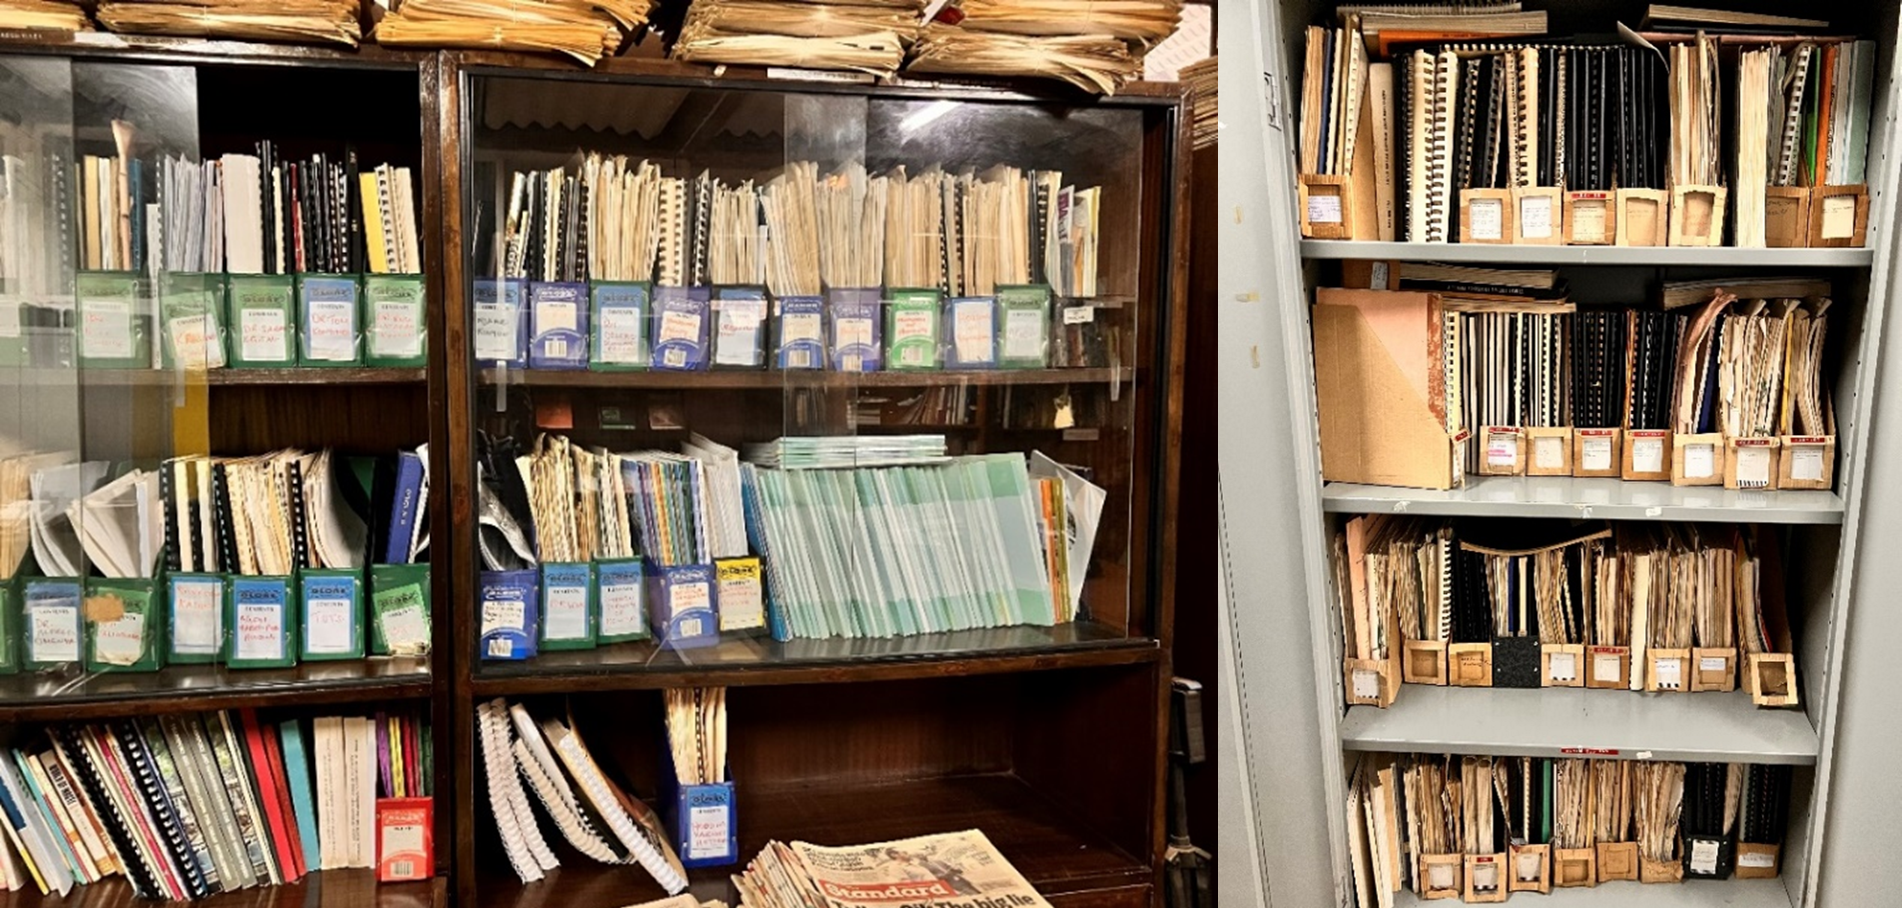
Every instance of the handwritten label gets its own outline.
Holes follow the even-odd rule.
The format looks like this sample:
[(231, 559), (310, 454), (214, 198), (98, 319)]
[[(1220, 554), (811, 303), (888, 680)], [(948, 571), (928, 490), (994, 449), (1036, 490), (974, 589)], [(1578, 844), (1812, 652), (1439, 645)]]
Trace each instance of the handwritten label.
[(392, 609), (382, 614), (384, 642), (393, 653), (420, 653), (427, 645), (429, 636), (422, 608), (419, 604)]
[(1527, 239), (1547, 239), (1553, 236), (1553, 197), (1545, 195), (1524, 197), (1520, 200), (1519, 215), (1519, 223), (1520, 235)]
[(1471, 237), (1476, 240), (1503, 240), (1503, 202), (1499, 199), (1473, 199), (1468, 206), (1468, 223)]
[(518, 307), (502, 303), (480, 303), (475, 306), (475, 358), (485, 361), (502, 361), (517, 359), (518, 324), (519, 312)]
[(309, 334), (307, 341), (309, 354), (312, 359), (329, 361), (348, 360), (354, 357), (356, 341), (356, 308), (353, 301), (335, 300), (307, 299), (305, 303)]
[(575, 302), (563, 300), (546, 300), (537, 303), (535, 311), (537, 334), (553, 331), (577, 331), (577, 319), (578, 307)]
[(842, 348), (857, 346), (868, 346), (872, 343), (873, 323), (870, 318), (856, 317), (840, 317), (835, 320), (834, 328), (835, 334), (835, 347)]
[(646, 355), (642, 342), (642, 319), (640, 310), (631, 307), (617, 306), (601, 308), (599, 321), (600, 357), (602, 362), (617, 364), (635, 364), (645, 361)]
[(1517, 434), (1501, 433), (1488, 434), (1488, 442), (1486, 450), (1487, 462), (1490, 467), (1509, 468), (1516, 464), (1518, 453), (1518, 438)]
[(249, 603), (239, 602), (236, 607), (236, 659), (256, 661), (277, 661), (284, 659), (283, 606), (275, 603)]
[(1593, 679), (1600, 682), (1615, 682), (1619, 680), (1621, 673), (1622, 661), (1619, 656), (1608, 654), (1596, 654), (1593, 661)]
[(517, 600), (487, 600), (483, 602), (481, 633), (486, 634), (500, 630), (521, 630), (525, 627), (526, 608), (525, 603)]
[(669, 591), (671, 610), (675, 615), (687, 611), (709, 609), (711, 601), (711, 588), (709, 583), (702, 581), (698, 582), (676, 584), (671, 587)]
[(1687, 478), (1700, 479), (1710, 478), (1715, 473), (1714, 455), (1715, 447), (1712, 443), (1688, 445), (1684, 450), (1684, 473)]
[(1003, 356), (1009, 359), (1038, 359), (1044, 355), (1043, 342), (1043, 313), (1038, 309), (1025, 308), (1021, 309), (1010, 309), (1005, 316), (1005, 338)]
[(787, 313), (781, 317), (781, 333), (782, 344), (788, 344), (800, 341), (822, 341), (822, 320), (819, 313), (807, 313)]
[(190, 582), (180, 581), (173, 585), (173, 598), (172, 645), (175, 652), (191, 655), (214, 655), (220, 649), (220, 615), (222, 584), (215, 582)]
[(1095, 305), (1079, 305), (1064, 308), (1063, 313), (1063, 323), (1067, 325), (1088, 324), (1094, 321)]
[(77, 661), (80, 657), (80, 644), (78, 628), (78, 609), (72, 606), (59, 605), (31, 608), (29, 627), (32, 661), (46, 663)]
[(1601, 201), (1589, 202), (1575, 202), (1571, 210), (1571, 234), (1573, 241), (1581, 243), (1603, 243), (1606, 239), (1606, 203)]
[(144, 613), (130, 612), (121, 616), (118, 620), (95, 625), (94, 648), (94, 660), (110, 665), (128, 666), (138, 662), (144, 647)]
[(1540, 470), (1558, 470), (1564, 466), (1565, 438), (1558, 436), (1539, 436), (1534, 439), (1534, 462)]
[(275, 308), (249, 308), (240, 310), (239, 324), (240, 334), (240, 346), (244, 359), (252, 361), (281, 361), (289, 359), (286, 343), (287, 320), (284, 310)]
[(387, 301), (376, 303), (374, 309), (374, 330), (372, 340), (372, 355), (384, 357), (412, 357), (421, 355), (421, 306), (411, 301)]
[(664, 343), (671, 341), (686, 341), (698, 344), (702, 321), (698, 314), (678, 311), (667, 311), (662, 315), (657, 342)]
[(1777, 855), (1773, 852), (1763, 852), (1753, 851), (1739, 854), (1737, 858), (1737, 866), (1745, 868), (1760, 869), (1775, 868)]
[(133, 353), (130, 303), (118, 300), (88, 300), (82, 304), (82, 355), (91, 358), (107, 358), (122, 359), (131, 357)]
[(930, 312), (911, 310), (904, 310), (893, 313), (894, 342), (916, 339), (928, 340), (932, 338), (934, 317)]
[(1737, 486), (1744, 488), (1765, 488), (1769, 482), (1772, 458), (1770, 449), (1766, 447), (1738, 447), (1736, 451), (1737, 463)]
[(306, 648), (310, 653), (323, 654), (346, 653), (352, 651), (352, 601), (346, 598), (313, 598), (306, 600), (307, 634)]
[(750, 582), (721, 583), (719, 600), (722, 629), (742, 629), (762, 626), (764, 622), (763, 604), (761, 587), (757, 579)]
[(1608, 438), (1585, 437), (1582, 444), (1582, 468), (1588, 471), (1600, 472), (1612, 469), (1612, 440)]
[(1790, 452), (1792, 460), (1791, 475), (1793, 480), (1802, 481), (1818, 481), (1822, 479), (1825, 460), (1823, 447), (1811, 446), (1794, 446)]
[(625, 635), (637, 633), (641, 630), (642, 617), (641, 588), (637, 583), (603, 585), (600, 590), (601, 606), (601, 633), (605, 635)]
[(1633, 468), (1635, 472), (1646, 473), (1654, 473), (1661, 472), (1663, 468), (1664, 440), (1655, 438), (1635, 438), (1632, 446)]
[(172, 340), (175, 359), (180, 367), (186, 369), (222, 368), (225, 364), (223, 345), (217, 340), (217, 324), (209, 313), (173, 318), (168, 325)]
[(1722, 657), (1704, 657), (1699, 660), (1699, 671), (1704, 672), (1718, 672), (1725, 671), (1729, 665), (1729, 659)]
[(565, 586), (551, 586), (546, 591), (544, 620), (545, 638), (551, 640), (568, 640), (585, 638), (587, 634), (587, 591), (585, 587)]
[(1341, 196), (1334, 194), (1310, 193), (1307, 200), (1307, 219), (1311, 224), (1340, 224), (1343, 220)]
[(730, 810), (723, 806), (689, 807), (689, 817), (688, 858), (710, 858), (725, 855), (728, 849), (730, 836)]
[(1653, 675), (1656, 686), (1663, 688), (1677, 688), (1682, 686), (1682, 665), (1681, 660), (1674, 658), (1661, 658), (1654, 660)]
[(1854, 233), (1857, 199), (1855, 195), (1836, 195), (1825, 197), (1822, 201), (1821, 238), (1827, 240), (1852, 238)]
[(1719, 851), (1719, 842), (1708, 839), (1693, 839), (1691, 843), (1690, 872), (1707, 875), (1716, 874)]

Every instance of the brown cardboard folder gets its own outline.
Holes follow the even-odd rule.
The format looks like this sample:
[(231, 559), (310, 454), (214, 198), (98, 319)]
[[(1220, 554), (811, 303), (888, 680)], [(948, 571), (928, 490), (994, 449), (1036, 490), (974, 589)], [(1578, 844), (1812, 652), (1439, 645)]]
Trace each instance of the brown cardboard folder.
[(1463, 459), (1458, 451), (1466, 433), (1446, 431), (1439, 298), (1434, 294), (1322, 288), (1312, 311), (1314, 354), (1324, 480), (1439, 489), (1451, 488), (1463, 482)]

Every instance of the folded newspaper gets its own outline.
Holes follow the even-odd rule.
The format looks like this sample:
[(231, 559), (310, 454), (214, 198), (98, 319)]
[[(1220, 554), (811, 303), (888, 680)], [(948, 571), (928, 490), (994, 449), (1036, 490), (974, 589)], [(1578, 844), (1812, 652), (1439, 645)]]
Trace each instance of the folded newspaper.
[(824, 847), (801, 842), (770, 842), (734, 881), (744, 908), (978, 908), (1050, 908), (1048, 904), (996, 849), (982, 832), (976, 829), (860, 846)]

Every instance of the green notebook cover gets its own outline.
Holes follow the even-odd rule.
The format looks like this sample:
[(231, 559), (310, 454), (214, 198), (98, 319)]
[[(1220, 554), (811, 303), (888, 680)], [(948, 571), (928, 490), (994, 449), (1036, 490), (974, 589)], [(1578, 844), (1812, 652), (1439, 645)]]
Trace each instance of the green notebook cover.
[(150, 368), (152, 352), (150, 344), (151, 316), (146, 310), (148, 300), (145, 287), (134, 272), (87, 271), (78, 273), (76, 280), (79, 362), (82, 367), (101, 369), (129, 369)]
[(0, 675), (18, 674), (21, 666), (21, 599), (24, 580), (21, 575), (0, 581)]
[(165, 587), (161, 579), (113, 578), (89, 578), (84, 606), (86, 641), (85, 665), (89, 672), (157, 672), (165, 663), (164, 618), (159, 592)]
[(261, 368), (294, 366), (296, 362), (296, 304), (294, 277), (287, 275), (230, 275), (227, 279), (227, 311), (229, 326), (229, 360), (232, 367)]
[(299, 610), (296, 597), (297, 587), (293, 576), (233, 576), (227, 588), (225, 634), (230, 641), (225, 664), (233, 669), (290, 667), (296, 665), (299, 652)]
[(362, 658), (365, 654), (365, 632), (363, 616), (363, 571), (351, 569), (307, 569), (298, 574), (299, 599), (302, 605), (301, 658), (310, 661), (328, 661)]
[(427, 364), (427, 319), (425, 282), (423, 275), (366, 274), (362, 284), (366, 350), (364, 359), (367, 365), (386, 367), (419, 367)]
[(1047, 367), (1048, 359), (1051, 312), (1051, 289), (1046, 285), (999, 285), (996, 289), (998, 328), (997, 360), (1000, 367), (1008, 369), (1041, 369)]
[[(370, 572), (372, 622), (370, 627), (372, 655), (421, 655), (428, 652), (431, 636), (431, 591), (430, 564), (371, 565)], [(389, 643), (393, 632), (399, 646), (393, 647)]]
[(170, 370), (201, 370), (223, 368), (226, 364), (226, 287), (224, 275), (212, 273), (181, 273), (162, 274), (160, 286), (163, 368)]
[(885, 368), (889, 370), (934, 370), (940, 368), (941, 295), (936, 289), (895, 288), (888, 291), (884, 327), (885, 349)]

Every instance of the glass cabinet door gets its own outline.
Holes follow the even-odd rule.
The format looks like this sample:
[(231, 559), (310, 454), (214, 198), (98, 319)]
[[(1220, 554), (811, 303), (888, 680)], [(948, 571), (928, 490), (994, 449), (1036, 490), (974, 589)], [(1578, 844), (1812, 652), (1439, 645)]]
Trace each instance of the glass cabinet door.
[(1074, 106), (1002, 98), (893, 97), (821, 86), (655, 81), (634, 84), (476, 71), (465, 75), (469, 332), (476, 387), (478, 676), (800, 664), (1055, 651), (1136, 643), (1148, 634), (1132, 527), (1153, 519), (1138, 441), (1160, 416), (1140, 409), (1139, 386), (1160, 361), (1158, 262), (1141, 251), (1160, 236), (1142, 187), (1163, 154), (1159, 111), (1109, 103)]

